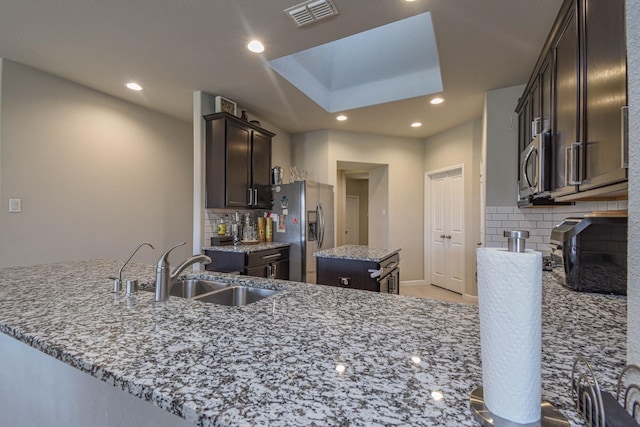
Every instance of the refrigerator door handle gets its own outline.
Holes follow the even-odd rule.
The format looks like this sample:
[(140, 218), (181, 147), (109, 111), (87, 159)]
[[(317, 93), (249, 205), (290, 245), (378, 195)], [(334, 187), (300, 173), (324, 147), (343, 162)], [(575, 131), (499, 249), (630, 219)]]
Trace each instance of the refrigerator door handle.
[(323, 210), (320, 202), (317, 206), (319, 231), (318, 234), (319, 234), (318, 239), (318, 248), (321, 249), (323, 244), (324, 237), (325, 231), (324, 227), (325, 227)]

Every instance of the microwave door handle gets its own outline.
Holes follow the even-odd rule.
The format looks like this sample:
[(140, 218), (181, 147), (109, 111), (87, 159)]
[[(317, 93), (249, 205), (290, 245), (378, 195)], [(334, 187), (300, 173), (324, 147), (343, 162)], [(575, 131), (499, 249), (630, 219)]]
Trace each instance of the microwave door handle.
[(535, 183), (533, 184), (532, 185), (531, 181), (528, 176), (527, 171), (527, 165), (531, 157), (536, 150), (535, 147), (531, 147), (526, 155), (522, 165), (523, 178), (525, 179), (525, 182), (533, 194), (534, 192), (535, 194)]

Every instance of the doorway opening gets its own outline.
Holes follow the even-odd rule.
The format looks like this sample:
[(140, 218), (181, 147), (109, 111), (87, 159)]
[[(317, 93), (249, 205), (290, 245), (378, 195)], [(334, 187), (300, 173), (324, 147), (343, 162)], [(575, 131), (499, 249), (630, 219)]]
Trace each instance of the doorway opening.
[(425, 282), (461, 294), (465, 291), (465, 204), (464, 182), (465, 178), (463, 165), (457, 165), (449, 168), (427, 172), (425, 182)]
[[(336, 212), (336, 246), (345, 245), (380, 245), (379, 240), (387, 240), (386, 232), (383, 237), (377, 234), (371, 242), (370, 230), (373, 228), (377, 230), (387, 230), (386, 212), (388, 193), (388, 165), (355, 162), (337, 161)], [(370, 217), (373, 208), (374, 213), (380, 210), (386, 214)]]

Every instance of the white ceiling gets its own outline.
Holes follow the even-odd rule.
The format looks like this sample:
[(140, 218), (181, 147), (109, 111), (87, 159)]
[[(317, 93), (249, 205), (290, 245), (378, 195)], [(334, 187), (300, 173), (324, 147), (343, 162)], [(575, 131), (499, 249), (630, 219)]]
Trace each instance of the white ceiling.
[[(112, 95), (188, 121), (192, 120), (192, 93), (198, 90), (227, 97), (284, 130), (292, 133), (324, 129), (336, 129), (392, 135), (425, 137), (480, 116), (486, 91), (526, 83), (562, 0), (388, 0), (334, 0), (340, 15), (298, 29), (283, 10), (300, 2), (292, 0), (0, 0), (0, 56), (41, 69)], [(425, 96), (347, 111), (350, 120), (338, 123), (335, 118), (268, 67), (265, 62), (428, 11), (431, 12), (442, 76), (444, 104), (432, 107)], [(251, 38), (261, 38), (267, 51), (257, 56), (244, 48)], [(145, 88), (142, 93), (131, 92), (123, 86), (127, 80), (136, 80)], [(425, 125), (416, 129), (409, 124), (419, 120)]]

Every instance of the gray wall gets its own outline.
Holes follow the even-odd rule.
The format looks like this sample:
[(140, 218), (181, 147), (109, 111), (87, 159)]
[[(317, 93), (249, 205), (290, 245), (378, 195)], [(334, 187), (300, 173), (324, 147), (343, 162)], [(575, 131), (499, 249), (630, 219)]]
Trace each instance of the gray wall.
[(485, 98), (484, 121), (484, 143), (486, 147), (486, 206), (517, 206), (517, 183), (518, 177), (517, 173), (518, 145), (517, 137), (518, 123), (514, 112), (518, 99), (522, 95), (525, 85), (511, 87), (487, 92)]
[[(138, 243), (149, 241), (158, 249), (143, 248), (134, 260), (149, 263), (156, 261), (162, 249), (182, 241), (190, 241), (192, 234), (193, 168), (192, 129), (189, 124), (8, 60), (3, 60), (0, 125), (0, 266), (30, 265), (67, 260), (96, 258), (125, 259)], [(8, 198), (22, 198), (22, 213), (8, 213)], [(175, 252), (171, 259), (175, 262), (191, 253), (190, 244)]]
[(628, 91), (630, 110), (630, 133), (629, 202), (628, 291), (628, 350), (627, 355), (629, 363), (640, 364), (640, 225), (640, 0), (627, 0), (626, 4), (628, 49), (627, 49), (629, 73), (628, 80), (629, 87)]
[[(477, 295), (477, 285), (475, 281), (476, 252), (477, 244), (480, 238), (480, 171), (482, 136), (482, 122), (479, 118), (433, 136), (426, 139), (425, 150), (424, 170), (426, 173), (464, 164), (465, 184), (464, 188), (465, 194), (465, 286), (464, 293), (473, 296)], [(429, 245), (425, 245), (425, 259), (429, 259)], [(429, 221), (429, 213), (425, 212), (425, 221)], [(429, 274), (424, 280), (429, 281)], [(426, 265), (426, 270), (430, 267)]]

